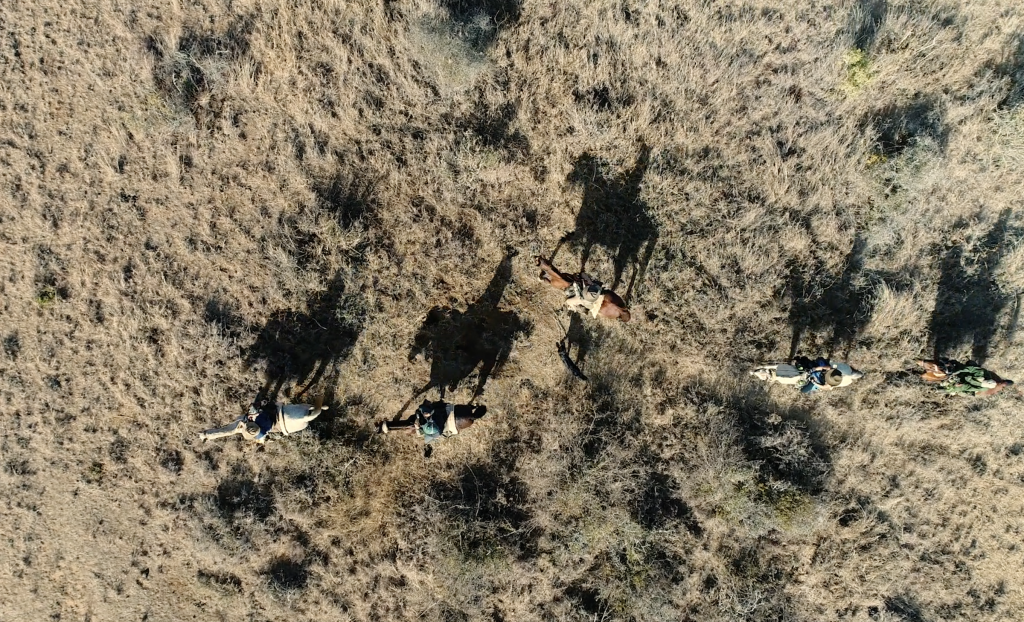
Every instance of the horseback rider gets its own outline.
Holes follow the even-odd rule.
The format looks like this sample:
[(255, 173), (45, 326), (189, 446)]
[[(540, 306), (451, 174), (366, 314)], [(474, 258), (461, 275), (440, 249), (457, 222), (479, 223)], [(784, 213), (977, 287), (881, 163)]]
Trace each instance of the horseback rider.
[(605, 294), (604, 285), (586, 273), (580, 273), (578, 279), (573, 279), (571, 286), (565, 289), (565, 305), (573, 310), (584, 309), (593, 317), (598, 317)]
[(304, 404), (293, 404), (287, 405), (280, 402), (271, 402), (267, 400), (259, 400), (250, 405), (247, 413), (228, 425), (203, 431), (198, 435), (204, 440), (222, 438), (238, 434), (245, 439), (261, 444), (265, 443), (267, 436), (272, 432), (287, 435), (296, 433), (306, 428), (320, 413), (329, 407), (323, 406), (323, 398), (321, 395), (314, 405)]
[(981, 367), (973, 361), (969, 361), (965, 364), (953, 359), (939, 359), (935, 361), (919, 360), (915, 362), (926, 370), (921, 376), (926, 382), (935, 382), (949, 394), (962, 394), (976, 396), (985, 396), (993, 394), (1013, 384), (1010, 380), (1003, 379), (994, 373)]
[(829, 390), (850, 385), (856, 380), (863, 377), (863, 373), (853, 368), (848, 363), (835, 362), (822, 357), (812, 361), (807, 357), (801, 356), (794, 359), (792, 363), (787, 363), (772, 365), (764, 365), (752, 370), (750, 374), (760, 379), (777, 383), (798, 386), (803, 393), (809, 393), (821, 390)]
[(487, 410), (486, 406), (457, 405), (449, 404), (441, 400), (434, 402), (425, 400), (411, 417), (404, 421), (381, 422), (378, 427), (378, 432), (383, 434), (400, 431), (405, 432), (411, 432), (423, 438), (425, 443), (430, 444), (457, 435), (486, 414)]

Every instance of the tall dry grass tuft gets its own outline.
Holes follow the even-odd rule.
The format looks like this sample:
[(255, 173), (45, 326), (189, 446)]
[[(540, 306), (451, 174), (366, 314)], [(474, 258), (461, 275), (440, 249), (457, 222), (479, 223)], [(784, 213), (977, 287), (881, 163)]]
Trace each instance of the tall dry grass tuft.
[[(760, 2), (357, 2), (55, 3), (13, 1), (0, 7), (0, 405), (0, 483), (9, 535), (0, 549), (0, 611), (14, 619), (435, 620), (1015, 620), (1024, 465), (1016, 388), (989, 400), (947, 397), (914, 377), (912, 359), (938, 355), (979, 359), (1004, 377), (1019, 379), (1022, 108), (1021, 9), (1008, 2), (836, 2), (786, 7)], [(261, 390), (287, 402), (323, 398), (330, 408), (306, 432), (256, 448), (234, 440), (201, 443), (197, 431), (235, 419)], [(626, 326), (555, 314), (561, 296), (537, 280), (532, 255), (556, 251), (558, 265), (583, 268), (627, 296), (634, 320)], [(435, 394), (442, 384), (450, 402), (486, 404), (488, 415), (425, 459), (422, 444), (406, 436), (375, 437), (372, 426)], [(849, 388), (810, 396), (750, 381), (746, 367), (798, 353), (845, 359), (868, 374)], [(553, 348), (567, 330), (587, 385), (567, 375)]]

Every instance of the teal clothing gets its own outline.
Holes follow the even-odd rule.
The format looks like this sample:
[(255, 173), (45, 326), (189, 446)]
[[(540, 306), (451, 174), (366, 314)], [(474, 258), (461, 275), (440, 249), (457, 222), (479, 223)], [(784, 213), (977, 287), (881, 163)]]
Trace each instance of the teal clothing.
[(445, 434), (445, 426), (449, 417), (454, 411), (454, 406), (440, 401), (435, 403), (425, 402), (417, 409), (416, 416), (421, 423), (419, 429), (419, 433), (424, 437), (424, 442), (429, 444), (448, 437)]

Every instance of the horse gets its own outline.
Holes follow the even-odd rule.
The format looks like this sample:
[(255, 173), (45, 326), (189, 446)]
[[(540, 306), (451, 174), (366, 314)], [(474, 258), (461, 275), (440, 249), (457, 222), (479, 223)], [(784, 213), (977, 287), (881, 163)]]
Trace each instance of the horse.
[(433, 420), (441, 436), (445, 438), (456, 435), (471, 426), (479, 419), (487, 414), (487, 406), (457, 405), (450, 405), (442, 401), (433, 402), (425, 401), (414, 414), (405, 420), (395, 420), (382, 422), (376, 426), (376, 432), (383, 434), (398, 432), (409, 434), (416, 432), (427, 419)]
[(231, 423), (221, 427), (209, 429), (198, 434), (203, 441), (241, 434), (244, 439), (264, 444), (268, 433), (279, 433), (287, 436), (303, 430), (328, 407), (323, 405), (324, 398), (320, 395), (313, 404), (286, 404), (279, 402), (263, 402), (260, 398), (250, 406), (247, 414), (241, 416)]
[[(629, 310), (621, 297), (613, 291), (604, 287), (599, 283), (594, 282), (583, 273), (563, 273), (553, 266), (549, 260), (542, 256), (536, 256), (536, 263), (541, 268), (540, 279), (547, 282), (557, 289), (567, 294), (566, 304), (572, 306), (584, 306), (596, 317), (604, 317), (610, 319), (618, 319), (624, 322), (629, 322), (631, 317)], [(574, 290), (578, 293), (586, 291), (599, 286), (600, 306), (597, 306), (597, 299), (592, 300), (593, 306), (584, 301), (581, 295), (571, 296), (569, 290)]]
[(750, 375), (761, 380), (779, 384), (794, 386), (805, 386), (811, 379), (810, 373), (816, 370), (826, 371), (833, 369), (838, 371), (840, 380), (834, 387), (845, 387), (864, 376), (863, 372), (858, 371), (846, 363), (833, 363), (826, 359), (819, 359), (813, 362), (805, 358), (795, 360), (794, 364), (786, 363), (761, 365), (749, 371)]
[[(939, 384), (951, 393), (968, 393), (982, 397), (994, 394), (1014, 384), (1012, 380), (1004, 379), (994, 372), (981, 368), (972, 360), (964, 364), (952, 359), (939, 358), (934, 360), (917, 360), (915, 363), (926, 370), (920, 377), (925, 381)], [(965, 375), (976, 378), (976, 383), (969, 382), (964, 378), (958, 377), (964, 372), (970, 372)]]

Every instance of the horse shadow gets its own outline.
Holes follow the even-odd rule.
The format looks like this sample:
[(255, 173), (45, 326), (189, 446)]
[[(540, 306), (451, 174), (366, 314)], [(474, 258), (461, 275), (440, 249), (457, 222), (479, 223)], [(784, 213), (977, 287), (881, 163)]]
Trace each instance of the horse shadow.
[(589, 324), (583, 320), (579, 313), (570, 313), (569, 324), (565, 334), (566, 347), (571, 350), (575, 348), (575, 355), (571, 355), (576, 365), (581, 366), (590, 352), (600, 343), (601, 335), (594, 332)]
[(401, 411), (432, 387), (438, 387), (442, 400), (446, 390), (454, 391), (461, 382), (478, 369), (478, 379), (470, 404), (480, 396), (488, 379), (506, 363), (516, 338), (530, 331), (531, 325), (514, 311), (504, 311), (499, 308), (506, 286), (511, 282), (513, 252), (508, 250), (482, 295), (463, 311), (450, 307), (435, 307), (430, 310), (415, 337), (408, 357), (410, 362), (421, 355), (431, 363), (430, 378), (427, 384), (418, 390)]
[(363, 311), (360, 297), (347, 293), (343, 275), (339, 272), (331, 281), (325, 291), (311, 297), (307, 302), (305, 311), (288, 310), (276, 312), (266, 323), (245, 356), (247, 365), (265, 364), (265, 382), (256, 401), (274, 401), (286, 382), (303, 388), (289, 397), (294, 400), (302, 397), (313, 385), (323, 384), (325, 403), (333, 404), (335, 381), (339, 364), (349, 356), (363, 328)]
[(871, 49), (877, 38), (878, 34), (888, 17), (889, 9), (888, 0), (860, 0), (854, 6), (849, 19), (849, 23), (855, 48), (866, 52)]
[(960, 244), (948, 249), (942, 261), (936, 301), (930, 324), (930, 330), (934, 345), (934, 359), (946, 356), (967, 343), (972, 344), (971, 359), (983, 364), (987, 356), (990, 343), (995, 335), (999, 314), (1008, 303), (1008, 298), (1001, 294), (995, 279), (995, 272), (1006, 250), (1005, 238), (1010, 231), (1009, 221), (1012, 211), (1006, 208), (978, 245), (978, 251), (970, 257), (966, 257), (964, 244)]
[(867, 245), (865, 237), (858, 233), (844, 263), (844, 270), (835, 281), (821, 289), (816, 282), (810, 280), (805, 266), (798, 266), (791, 270), (788, 287), (792, 297), (789, 315), (792, 332), (789, 360), (797, 355), (804, 333), (808, 331), (828, 333), (827, 357), (831, 357), (835, 350), (843, 346), (847, 357), (858, 334), (863, 330), (870, 318), (873, 307), (870, 287), (866, 285), (860, 277), (863, 273), (864, 253)]
[(1009, 87), (1005, 96), (998, 105), (1001, 110), (1012, 110), (1024, 104), (1024, 32), (1018, 32), (1013, 38), (1011, 46), (1003, 60), (995, 66), (996, 73), (1007, 80)]
[(647, 205), (641, 198), (641, 184), (649, 166), (651, 147), (643, 145), (634, 166), (625, 175), (618, 177), (606, 175), (607, 162), (587, 153), (579, 157), (567, 179), (573, 184), (583, 186), (584, 193), (573, 231), (564, 236), (552, 254), (552, 260), (563, 242), (569, 241), (578, 248), (581, 256), (580, 272), (584, 272), (586, 263), (594, 247), (601, 246), (613, 254), (614, 278), (611, 289), (616, 289), (621, 282), (627, 265), (633, 265), (624, 300), (629, 301), (634, 289), (642, 283), (658, 239), (659, 228)]

